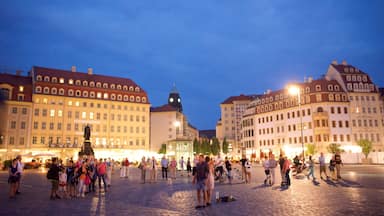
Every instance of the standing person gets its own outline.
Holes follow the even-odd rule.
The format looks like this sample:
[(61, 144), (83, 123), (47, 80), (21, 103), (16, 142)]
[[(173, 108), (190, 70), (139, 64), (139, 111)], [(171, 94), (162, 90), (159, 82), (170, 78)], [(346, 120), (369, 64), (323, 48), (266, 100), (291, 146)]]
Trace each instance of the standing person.
[(214, 166), (214, 162), (207, 156), (206, 155), (205, 162), (207, 163), (209, 172), (208, 173), (206, 184), (206, 205), (209, 206), (211, 205), (212, 193), (213, 193), (214, 185), (214, 173), (215, 171)]
[(127, 157), (124, 162), (125, 164), (125, 168), (124, 166), (125, 170), (125, 178), (128, 178), (129, 174), (129, 169), (130, 163)]
[[(193, 177), (192, 184), (196, 184), (197, 194), (198, 205), (195, 208), (197, 209), (206, 207), (205, 206), (207, 198), (206, 189), (206, 180), (208, 176), (209, 170), (207, 165), (204, 159), (204, 156), (202, 155), (199, 156), (199, 161), (196, 166), (196, 172), (194, 176)], [(203, 198), (202, 200), (201, 193), (203, 194)]]
[(162, 176), (163, 180), (165, 178), (167, 181), (168, 177), (167, 179), (168, 167), (168, 158), (167, 160), (165, 156), (163, 156), (161, 162), (162, 172)]
[(20, 175), (18, 171), (17, 164), (18, 164), (18, 160), (17, 159), (13, 159), (12, 164), (9, 169), (9, 174), (8, 183), (10, 184), (9, 197), (10, 199), (15, 197), (17, 188), (17, 183), (20, 177)]
[(179, 161), (180, 168), (181, 172), (181, 176), (183, 176), (184, 166), (185, 162), (183, 157), (183, 155)]
[(95, 192), (95, 184), (97, 176), (96, 173), (97, 173), (96, 171), (96, 167), (95, 162), (93, 158), (92, 157), (88, 167), (88, 175), (90, 179), (90, 182), (88, 187), (88, 191), (91, 192)]
[(176, 179), (176, 171), (177, 163), (175, 157), (173, 157), (170, 163), (171, 178)]
[(335, 155), (336, 168), (337, 176), (337, 180), (340, 179), (341, 179), (341, 174), (340, 176), (341, 169), (341, 165), (343, 165), (341, 158), (340, 152), (337, 152)]
[(225, 157), (225, 165), (227, 172), (227, 173), (229, 184), (232, 184), (232, 174), (231, 169), (232, 171), (232, 165), (228, 158), (229, 157)]
[(244, 164), (245, 168), (245, 183), (250, 183), (251, 181), (251, 170), (252, 166), (250, 161), (248, 161), (250, 160), (246, 158), (245, 165)]
[(327, 174), (326, 170), (326, 166), (325, 159), (323, 152), (322, 151), (319, 158), (320, 170), (320, 178), (323, 179), (322, 174), (324, 172), (326, 176), (326, 180), (327, 179), (330, 177)]
[(85, 183), (87, 172), (87, 158), (78, 169), (79, 177), (78, 190), (79, 196), (84, 197), (85, 197), (86, 187)]
[(272, 186), (275, 182), (275, 170), (277, 166), (277, 161), (275, 160), (275, 156), (272, 154), (271, 153), (269, 160), (269, 167), (270, 173), (272, 180), (271, 184)]
[(284, 158), (284, 162), (282, 171), (285, 175), (285, 181), (287, 186), (290, 186), (291, 184), (290, 177), (289, 172), (290, 174), (290, 165), (291, 165), (289, 160), (288, 159), (286, 155)]
[(20, 194), (21, 193), (20, 190), (20, 186), (24, 167), (24, 164), (22, 163), (22, 159), (21, 155), (19, 155), (16, 157), (17, 161), (17, 167), (19, 175), (19, 178), (17, 182), (16, 183), (16, 194)]
[(106, 165), (104, 161), (103, 163), (103, 159), (100, 159), (98, 163), (97, 164), (97, 170), (96, 168), (97, 172), (98, 180), (99, 189), (101, 189), (101, 180), (103, 181), (104, 189), (105, 192), (107, 192), (107, 184), (105, 179), (106, 169)]
[(270, 174), (269, 165), (269, 161), (267, 155), (265, 155), (264, 160), (262, 164), (262, 166), (263, 166), (266, 177), (264, 181), (264, 185), (266, 185), (268, 180), (270, 180)]
[(151, 183), (155, 183), (156, 181), (156, 177), (157, 171), (156, 173), (157, 166), (157, 162), (154, 156), (153, 155), (150, 163), (150, 181)]
[(106, 167), (107, 183), (108, 187), (112, 186), (111, 185), (112, 177), (113, 161), (112, 162), (110, 158), (108, 158), (108, 160), (106, 162)]
[(66, 169), (67, 179), (67, 186), (69, 194), (70, 197), (74, 197), (76, 196), (76, 192), (75, 188), (76, 184), (75, 172), (75, 168), (74, 164), (72, 160), (70, 160), (68, 165)]
[(52, 185), (50, 199), (52, 200), (61, 198), (57, 193), (59, 185), (59, 173), (60, 169), (57, 163), (59, 163), (58, 162), (57, 158), (53, 158), (52, 161), (52, 163), (49, 169), (47, 174), (47, 178), (50, 180)]
[(67, 190), (67, 177), (66, 170), (62, 168), (59, 173), (59, 191), (62, 195), (64, 198), (68, 198), (68, 194), (66, 188)]
[(329, 170), (330, 168), (330, 175), (332, 179), (332, 180), (336, 180), (337, 179), (335, 175), (335, 171), (336, 165), (335, 155), (333, 155), (330, 161)]
[(187, 166), (186, 164), (187, 168), (188, 177), (190, 177), (191, 171), (192, 173), (192, 168), (190, 158), (189, 156), (187, 160)]
[(139, 169), (141, 170), (141, 180), (144, 185), (145, 183), (146, 175), (147, 163), (144, 156), (143, 158), (142, 156), (142, 159), (139, 165)]
[(120, 178), (124, 178), (126, 174), (125, 171), (126, 173), (125, 164), (125, 160), (124, 158), (121, 162), (120, 177)]
[(246, 171), (245, 164), (247, 160), (245, 156), (246, 155), (242, 155), (242, 159), (240, 160), (241, 164), (242, 176), (242, 180), (245, 181), (246, 177)]
[(309, 171), (307, 176), (308, 180), (310, 177), (311, 175), (314, 182), (316, 179), (314, 175), (314, 160), (313, 162), (312, 157), (310, 154), (308, 163), (309, 169)]
[(222, 177), (224, 169), (223, 170), (224, 162), (221, 157), (220, 153), (219, 153), (216, 159), (215, 164), (216, 167), (215, 172), (217, 172), (220, 174), (217, 176), (217, 180), (218, 178), (221, 182), (222, 181)]
[(283, 172), (283, 168), (285, 160), (282, 154), (280, 154), (279, 159), (280, 172), (282, 181), (282, 183), (285, 182), (285, 173)]
[(192, 176), (194, 176), (196, 172), (196, 167), (199, 162), (199, 155), (195, 154), (193, 164), (192, 172)]

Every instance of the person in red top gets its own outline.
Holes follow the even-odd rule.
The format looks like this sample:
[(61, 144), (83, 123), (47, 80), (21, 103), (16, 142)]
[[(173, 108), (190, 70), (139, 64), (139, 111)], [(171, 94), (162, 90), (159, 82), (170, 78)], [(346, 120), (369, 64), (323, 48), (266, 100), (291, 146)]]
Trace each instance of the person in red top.
[(285, 175), (285, 179), (287, 187), (288, 186), (290, 186), (291, 182), (290, 183), (290, 178), (289, 174), (290, 170), (290, 165), (291, 165), (289, 160), (288, 159), (286, 155), (284, 158), (284, 162), (282, 170), (282, 173), (286, 174)]
[(106, 166), (105, 161), (104, 163), (102, 159), (101, 158), (97, 164), (97, 174), (98, 178), (99, 190), (101, 187), (101, 180), (103, 180), (104, 187), (104, 191), (107, 192), (107, 185), (105, 179), (106, 170)]

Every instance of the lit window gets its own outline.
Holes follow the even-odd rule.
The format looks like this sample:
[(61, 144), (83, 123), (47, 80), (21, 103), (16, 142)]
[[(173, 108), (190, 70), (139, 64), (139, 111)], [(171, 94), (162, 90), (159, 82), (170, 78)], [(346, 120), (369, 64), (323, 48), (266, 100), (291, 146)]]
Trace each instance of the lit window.
[(101, 98), (102, 96), (102, 95), (99, 91), (97, 94), (97, 98)]
[(94, 118), (94, 113), (92, 112), (90, 112), (90, 119), (93, 120)]
[(71, 85), (73, 85), (73, 80), (71, 79), (67, 82)]
[(75, 106), (79, 107), (79, 103), (80, 105), (79, 101), (76, 101), (75, 104)]
[(63, 84), (64, 82), (64, 78), (60, 78), (59, 81), (59, 83)]
[(104, 93), (104, 94), (103, 98), (106, 99), (108, 99), (108, 93)]
[(62, 117), (62, 110), (58, 110), (58, 116), (61, 117)]
[(73, 102), (72, 101), (68, 101), (68, 105), (71, 106), (72, 106)]
[(82, 118), (85, 119), (86, 117), (86, 112), (82, 112)]
[(43, 103), (46, 104), (48, 103), (48, 99), (47, 98), (43, 98)]
[(50, 111), (50, 117), (54, 117), (55, 115), (55, 110), (53, 109), (51, 110)]
[(22, 92), (24, 91), (24, 87), (23, 86), (19, 86), (19, 91)]

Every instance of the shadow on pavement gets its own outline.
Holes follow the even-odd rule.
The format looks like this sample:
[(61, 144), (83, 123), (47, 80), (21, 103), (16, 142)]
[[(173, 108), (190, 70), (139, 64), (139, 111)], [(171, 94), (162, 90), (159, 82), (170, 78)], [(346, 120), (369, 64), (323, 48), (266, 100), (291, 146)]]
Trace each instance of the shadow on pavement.
[(340, 179), (338, 182), (339, 185), (345, 187), (350, 187), (359, 188), (364, 187), (359, 183), (357, 182), (344, 179)]

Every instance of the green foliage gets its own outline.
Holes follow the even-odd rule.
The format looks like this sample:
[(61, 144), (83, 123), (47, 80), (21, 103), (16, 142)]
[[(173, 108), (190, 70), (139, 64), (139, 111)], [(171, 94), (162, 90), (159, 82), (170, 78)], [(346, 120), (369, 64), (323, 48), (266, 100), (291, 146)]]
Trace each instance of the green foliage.
[(224, 154), (228, 154), (229, 150), (229, 148), (228, 150), (229, 144), (226, 140), (226, 139), (225, 137), (222, 143), (223, 152)]
[(362, 151), (365, 156), (366, 160), (368, 156), (372, 149), (372, 142), (366, 139), (362, 139), (358, 141), (357, 144), (358, 145), (362, 148)]
[(160, 154), (166, 154), (166, 144), (162, 144), (161, 147), (158, 152)]
[(220, 151), (220, 144), (219, 140), (215, 137), (212, 139), (211, 152), (213, 155), (218, 155), (218, 154)]
[(201, 152), (201, 145), (199, 141), (198, 141), (196, 137), (193, 142), (193, 152), (197, 154), (200, 154)]
[(205, 155), (210, 155), (211, 153), (211, 147), (209, 141), (210, 140), (204, 139), (201, 144), (201, 153)]
[(306, 149), (307, 147), (306, 154), (307, 155), (312, 155), (316, 154), (317, 150), (316, 152), (316, 148), (315, 144), (306, 144)]
[(338, 152), (343, 152), (345, 151), (340, 148), (341, 145), (336, 143), (332, 143), (327, 146), (327, 151), (330, 153), (334, 154)]

